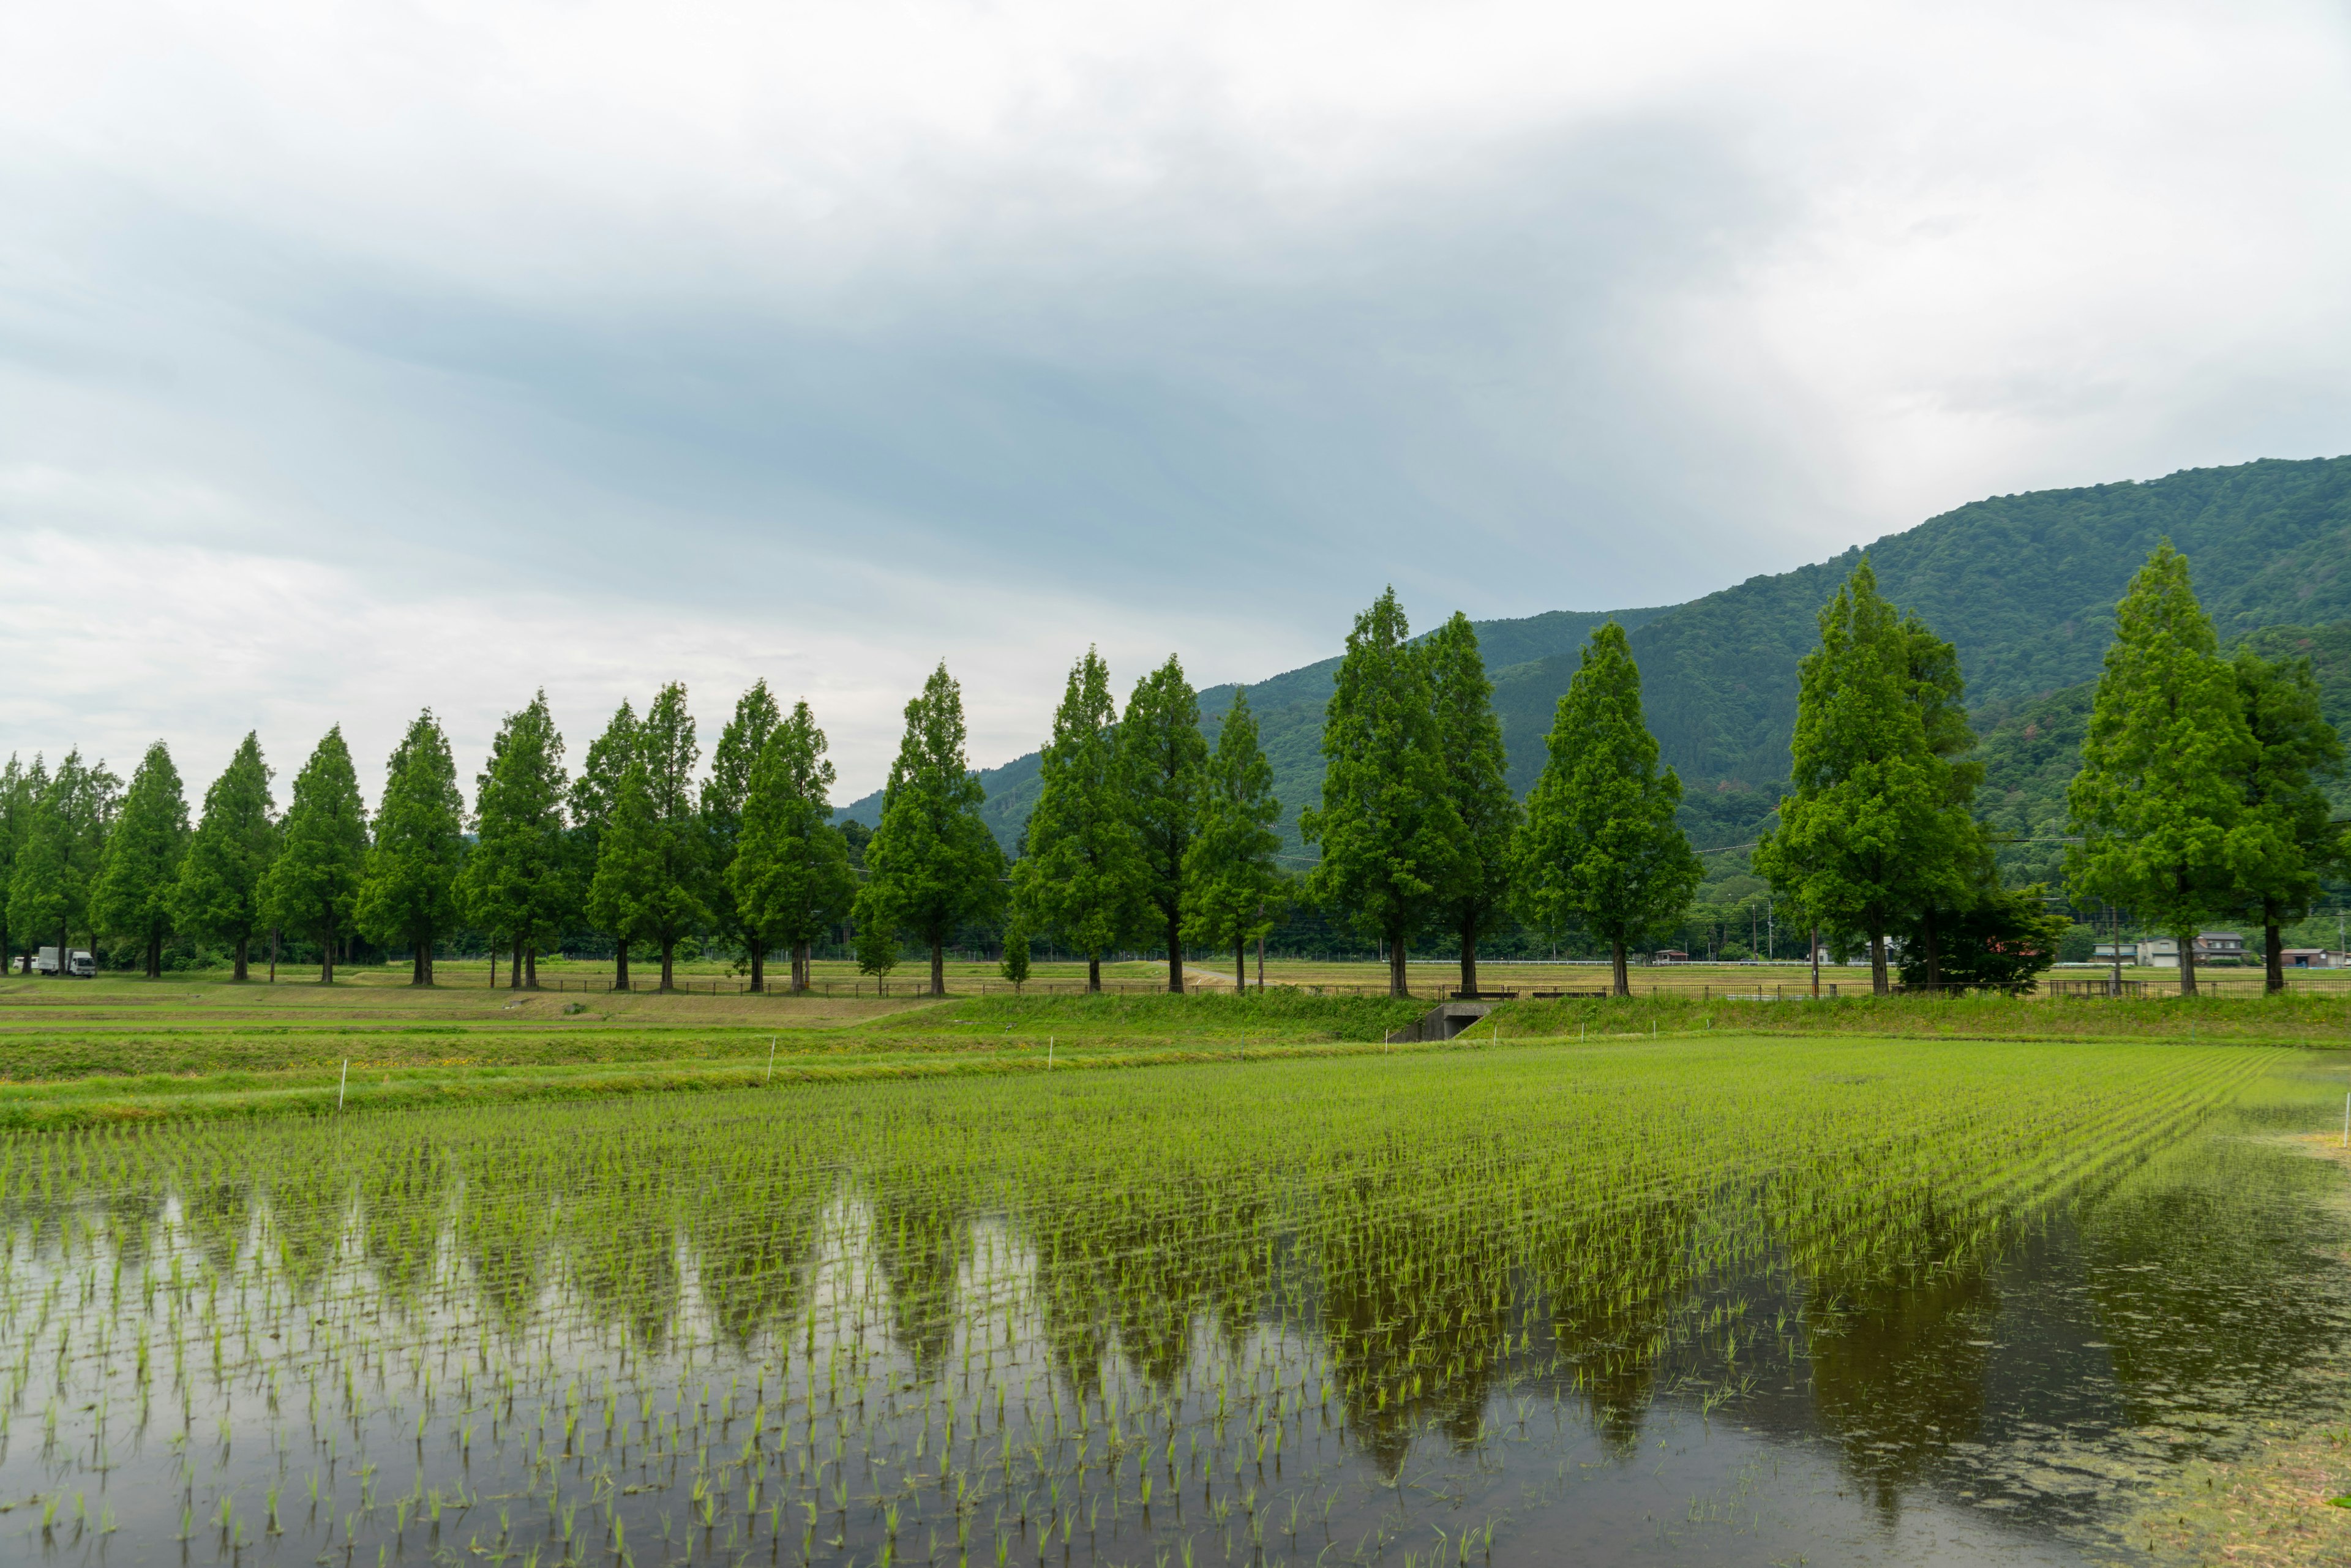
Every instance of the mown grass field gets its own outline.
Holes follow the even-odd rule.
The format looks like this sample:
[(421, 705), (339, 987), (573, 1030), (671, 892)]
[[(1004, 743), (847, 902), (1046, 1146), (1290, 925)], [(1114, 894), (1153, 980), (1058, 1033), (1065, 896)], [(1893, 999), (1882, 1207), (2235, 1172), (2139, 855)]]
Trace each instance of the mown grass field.
[(1261, 994), (1061, 993), (866, 997), (512, 990), (464, 983), (444, 966), (441, 986), (412, 989), (400, 971), (362, 971), (330, 988), (298, 980), (236, 985), (212, 978), (13, 979), (0, 987), (0, 1128), (524, 1099), (560, 1099), (855, 1078), (1019, 1072), (1287, 1055), (1456, 1051), (1603, 1038), (1876, 1036), (2018, 1040), (2155, 1040), (2318, 1046), (2351, 1045), (2351, 995), (2308, 988), (2277, 998), (1923, 998), (1809, 1000), (1808, 988), (1678, 988), (1629, 998), (1509, 1002), (1455, 1041), (1387, 1046), (1386, 1036), (1420, 1018), (1431, 1001), (1285, 988)]

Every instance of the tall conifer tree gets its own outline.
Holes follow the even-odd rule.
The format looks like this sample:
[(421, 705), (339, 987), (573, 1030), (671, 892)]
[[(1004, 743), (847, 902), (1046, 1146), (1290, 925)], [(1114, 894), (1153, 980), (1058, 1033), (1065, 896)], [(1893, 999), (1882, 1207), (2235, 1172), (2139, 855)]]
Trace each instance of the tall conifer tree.
[(1930, 632), (1880, 597), (1866, 557), (1820, 614), (1821, 646), (1801, 662), (1798, 714), (1792, 744), (1793, 792), (1782, 802), (1779, 828), (1766, 832), (1751, 863), (1782, 893), (1830, 925), (1862, 936), (1871, 956), (1875, 994), (1889, 994), (1886, 935), (1923, 906), (1957, 906), (1969, 899), (1982, 834), (1967, 807), (1971, 779), (1939, 752), (1947, 696)]
[(587, 901), (588, 918), (600, 929), (613, 936), (620, 957), (616, 968), (615, 989), (631, 989), (625, 955), (632, 943), (651, 934), (653, 912), (662, 885), (662, 827), (656, 817), (643, 758), (631, 756), (609, 797), (610, 805), (599, 833), (598, 858)]
[(2107, 651), (2084, 743), (2083, 767), (2067, 789), (2069, 814), (2083, 841), (2067, 852), (2067, 881), (2078, 899), (2101, 899), (2130, 908), (2143, 923), (2173, 935), (2179, 944), (2182, 994), (2196, 993), (2195, 941), (2202, 923), (2233, 904), (2232, 838), (2246, 823), (2244, 780), (2258, 763), (2258, 747), (2247, 726), (2233, 669), (2217, 653), (2217, 637), (2192, 591), (2187, 559), (2165, 540), (2134, 578), (2116, 611), (2116, 638)]
[(264, 878), (280, 843), (270, 789), (271, 773), (261, 754), (256, 733), (249, 732), (223, 772), (206, 790), (202, 819), (183, 860), (174, 898), (175, 915), (182, 931), (231, 946), (234, 981), (247, 979), (251, 939), (265, 926)]
[(107, 839), (120, 803), (120, 781), (102, 762), (85, 765), (77, 749), (69, 750), (34, 800), (25, 843), (10, 882), (10, 923), (25, 929), (36, 946), (54, 933), (61, 967), (77, 932), (89, 936), (95, 951), (95, 935), (90, 920), (92, 899)]
[[(597, 738), (590, 744), (582, 768), (570, 786), (570, 861), (572, 874), (580, 889), (590, 890), (602, 869), (601, 841), (616, 807), (624, 778), (638, 754), (640, 724), (629, 703), (624, 700)], [(595, 912), (601, 907), (609, 911), (622, 905), (596, 903), (590, 891), (588, 911), (590, 925), (615, 937), (615, 988), (630, 990), (629, 948), (634, 934), (621, 936)]]
[(1506, 920), (1514, 864), (1514, 839), (1521, 813), (1506, 779), (1507, 761), (1501, 729), (1475, 631), (1466, 615), (1458, 612), (1421, 646), (1429, 674), (1437, 738), (1445, 766), (1448, 798), (1461, 824), (1451, 873), (1441, 888), (1439, 921), (1460, 943), (1461, 990), (1473, 995), (1478, 991), (1477, 959), (1479, 944)]
[(959, 687), (941, 663), (920, 695), (907, 703), (903, 744), (886, 781), (881, 821), (864, 852), (868, 880), (856, 904), (860, 927), (914, 936), (930, 948), (930, 993), (945, 995), (944, 948), (964, 922), (993, 919), (1003, 903), (1004, 856), (980, 814), (985, 794), (966, 757), (967, 734)]
[(1355, 621), (1335, 677), (1321, 741), (1326, 765), (1320, 808), (1301, 814), (1301, 833), (1322, 853), (1308, 882), (1311, 896), (1340, 912), (1363, 935), (1387, 944), (1392, 996), (1408, 996), (1407, 945), (1440, 910), (1443, 889), (1453, 876), (1464, 827), (1451, 799), (1425, 657), (1410, 644), (1408, 625), (1392, 587)]
[(357, 925), (388, 946), (404, 942), (412, 947), (412, 986), (433, 985), (433, 951), (435, 943), (458, 919), (457, 884), (465, 854), (464, 803), (453, 757), (442, 727), (428, 708), (412, 725), (388, 761), (386, 779), (354, 915)]
[(1040, 752), (1039, 793), (1026, 827), (1025, 852), (1012, 868), (1019, 920), (1025, 929), (1047, 934), (1057, 946), (1087, 956), (1089, 992), (1101, 990), (1101, 957), (1123, 944), (1142, 921), (1145, 871), (1119, 758), (1115, 708), (1106, 665), (1092, 648), (1071, 669), (1053, 720), (1052, 737)]
[(1531, 795), (1515, 846), (1521, 900), (1532, 925), (1555, 931), (1574, 924), (1611, 946), (1613, 993), (1628, 996), (1627, 949), (1679, 919), (1702, 879), (1703, 869), (1675, 817), (1683, 791), (1674, 769), (1659, 766), (1659, 747), (1644, 721), (1639, 674), (1622, 627), (1612, 620), (1593, 632), (1568, 691), (1560, 699), (1547, 743), (1547, 763)]
[(639, 748), (655, 832), (652, 883), (643, 908), (643, 930), (661, 953), (661, 990), (674, 990), (674, 954), (678, 942), (708, 920), (709, 847), (706, 826), (695, 800), (693, 773), (700, 754), (684, 684), (674, 682), (663, 687), (648, 708), (639, 736)]
[[(29, 831), (33, 805), (40, 788), (46, 788), (46, 771), (37, 762), (28, 770), (13, 752), (4, 768), (0, 768), (0, 969), (12, 969), (26, 933), (11, 924), (7, 915), (8, 894), (17, 859)], [(35, 783), (35, 770), (40, 773), (38, 788)]]
[(2342, 741), (2323, 715), (2319, 689), (2308, 659), (2270, 662), (2241, 647), (2231, 663), (2252, 742), (2241, 783), (2246, 812), (2230, 847), (2235, 905), (2262, 927), (2267, 991), (2283, 992), (2283, 926), (2307, 916), (2320, 894), (2322, 875), (2344, 863), (2344, 832), (2332, 824), (2332, 805), (2321, 782), (2341, 777), (2346, 758)]
[(828, 795), (836, 773), (825, 756), (826, 739), (803, 700), (771, 730), (750, 775), (741, 807), (739, 840), (726, 880), (751, 955), (751, 989), (765, 987), (764, 955), (773, 945), (788, 945), (791, 950), (793, 991), (808, 988), (808, 950), (817, 936), (847, 915), (857, 891), (845, 841), (831, 823)]
[(1186, 873), (1192, 894), (1186, 932), (1189, 940), (1220, 949), (1229, 945), (1235, 957), (1237, 991), (1247, 988), (1246, 946), (1271, 928), (1270, 906), (1280, 897), (1282, 880), (1274, 862), (1281, 841), (1271, 827), (1280, 815), (1270, 765), (1260, 747), (1257, 722), (1248, 705), (1246, 689), (1236, 689), (1232, 704), (1220, 722), (1215, 749), (1205, 770), (1200, 829), (1190, 849)]
[[(701, 802), (708, 856), (707, 901), (712, 920), (722, 932), (750, 946), (754, 934), (738, 919), (728, 873), (737, 854), (751, 779), (767, 743), (783, 719), (778, 705), (764, 679), (758, 679), (740, 697), (711, 755), (711, 775), (702, 785)], [(755, 971), (763, 971), (762, 954), (750, 955)]]
[(273, 925), (317, 941), (320, 950), (320, 982), (332, 984), (339, 947), (351, 933), (368, 847), (366, 814), (350, 754), (337, 725), (324, 737), (296, 779), (282, 831), (282, 845), (266, 877), (265, 901)]
[(1207, 747), (1200, 729), (1196, 694), (1186, 679), (1177, 656), (1138, 681), (1117, 730), (1119, 757), (1143, 871), (1142, 892), (1155, 917), (1154, 935), (1165, 942), (1170, 993), (1184, 992), (1184, 923), (1188, 901), (1187, 854), (1197, 831)]
[(160, 977), (162, 945), (174, 930), (173, 896), (190, 834), (187, 807), (181, 780), (166, 746), (159, 740), (150, 747), (134, 776), (107, 843), (94, 898), (94, 925), (137, 941), (141, 952), (143, 973), (150, 978)]
[(578, 880), (572, 855), (567, 851), (563, 808), (567, 789), (563, 742), (541, 690), (524, 709), (506, 716), (486, 768), (476, 778), (476, 840), (460, 881), (460, 897), (470, 922), (515, 952), (519, 960), (509, 968), (509, 987), (536, 986), (535, 956), (558, 937), (577, 900)]

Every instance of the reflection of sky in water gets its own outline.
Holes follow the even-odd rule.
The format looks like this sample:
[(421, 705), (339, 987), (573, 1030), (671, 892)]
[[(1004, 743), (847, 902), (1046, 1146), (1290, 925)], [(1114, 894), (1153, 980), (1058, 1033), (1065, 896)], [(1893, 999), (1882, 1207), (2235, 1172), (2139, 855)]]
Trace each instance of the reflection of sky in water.
[[(0, 1541), (75, 1560), (585, 1561), (1057, 1562), (1944, 1563), (2069, 1561), (2112, 1540), (2139, 1480), (2190, 1452), (2225, 1453), (2250, 1420), (2295, 1410), (2351, 1325), (2331, 1166), (2261, 1137), (2261, 1117), (2234, 1117), (2095, 1176), (2075, 1199), (1940, 1266), (1835, 1283), (1765, 1246), (1708, 1248), (1704, 1239), (1769, 1234), (1739, 1195), (1650, 1214), (1642, 1248), (1591, 1264), (1572, 1298), (1498, 1236), (1483, 1251), (1443, 1258), (1381, 1219), (1352, 1229), (1361, 1258), (1311, 1257), (1247, 1187), (1197, 1196), (1222, 1218), (1176, 1258), (1141, 1222), (1066, 1229), (841, 1177), (795, 1207), (764, 1187), (709, 1186), (696, 1203), (740, 1206), (749, 1223), (697, 1236), (616, 1206), (595, 1222), (643, 1232), (542, 1276), (503, 1274), (462, 1178), (402, 1178), (292, 1225), (252, 1190), (140, 1191), (53, 1207), (11, 1196), (0, 1394), (13, 1394), (0, 1466)], [(544, 1245), (528, 1213), (506, 1213), (506, 1247)], [(1071, 1279), (1118, 1282), (1071, 1311)]]

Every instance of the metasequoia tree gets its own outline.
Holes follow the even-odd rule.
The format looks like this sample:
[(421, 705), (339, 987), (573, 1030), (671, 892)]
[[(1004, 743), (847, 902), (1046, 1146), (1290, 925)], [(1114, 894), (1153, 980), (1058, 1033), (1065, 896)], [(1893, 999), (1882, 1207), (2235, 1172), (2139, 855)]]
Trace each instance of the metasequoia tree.
[(439, 724), (428, 708), (414, 720), (388, 760), (385, 789), (381, 799), (355, 914), (360, 927), (387, 946), (404, 942), (412, 947), (412, 986), (433, 985), (433, 951), (435, 941), (457, 922), (459, 904), (457, 887), (465, 851), (463, 800), (450, 747)]
[(1319, 808), (1301, 814), (1301, 835), (1322, 850), (1308, 885), (1315, 900), (1342, 911), (1362, 934), (1386, 943), (1392, 994), (1408, 996), (1407, 945), (1440, 908), (1443, 890), (1454, 875), (1463, 826), (1451, 800), (1425, 659), (1410, 643), (1408, 625), (1392, 587), (1354, 621), (1335, 679), (1321, 739), (1326, 765)]
[(131, 783), (106, 845), (93, 898), (93, 925), (136, 941), (141, 952), (143, 972), (149, 978), (160, 977), (162, 945), (175, 928), (173, 899), (190, 834), (188, 812), (181, 779), (165, 745), (159, 740), (149, 747)]
[(270, 789), (271, 771), (265, 763), (256, 733), (248, 732), (229, 763), (205, 792), (202, 818), (184, 855), (173, 897), (175, 917), (182, 932), (230, 946), (235, 982), (246, 980), (251, 941), (265, 925), (264, 881), (280, 843)]
[(1915, 909), (1961, 904), (1970, 894), (1968, 872), (1982, 839), (1967, 804), (1973, 780), (1937, 748), (1945, 703), (1941, 659), (1928, 647), (1932, 635), (1880, 597), (1866, 556), (1820, 615), (1821, 645), (1802, 661), (1797, 718), (1792, 741), (1792, 793), (1782, 803), (1779, 827), (1765, 833), (1751, 863), (1782, 892), (1830, 925), (1862, 936), (1871, 956), (1874, 993), (1890, 993), (1885, 936)]
[(590, 743), (582, 768), (570, 786), (570, 865), (577, 885), (590, 890), (586, 912), (591, 925), (615, 939), (615, 988), (630, 990), (629, 947), (636, 934), (634, 925), (624, 935), (598, 913), (635, 907), (634, 904), (597, 903), (591, 891), (603, 868), (602, 840), (616, 809), (623, 780), (637, 755), (640, 725), (629, 703), (624, 699), (601, 734)]
[(1659, 766), (1659, 747), (1645, 723), (1638, 671), (1621, 626), (1612, 621), (1593, 632), (1568, 691), (1560, 698), (1547, 742), (1547, 762), (1531, 795), (1516, 844), (1520, 895), (1531, 924), (1548, 930), (1577, 925), (1611, 945), (1613, 994), (1628, 996), (1627, 949), (1679, 919), (1703, 877), (1703, 869), (1675, 817), (1683, 791), (1675, 770)]
[[(874, 956), (881, 956), (883, 936), (912, 935), (930, 948), (930, 993), (944, 996), (944, 946), (964, 922), (991, 919), (1002, 904), (1003, 855), (980, 814), (985, 794), (968, 766), (960, 690), (941, 663), (920, 695), (907, 703), (903, 743), (887, 779), (881, 820), (863, 852), (868, 879), (856, 904), (860, 929), (872, 931)], [(867, 957), (867, 942), (860, 939), (860, 964)]]
[(797, 702), (790, 716), (771, 729), (747, 781), (736, 852), (726, 874), (733, 908), (750, 951), (752, 990), (765, 989), (764, 955), (773, 945), (789, 945), (791, 954), (791, 989), (807, 989), (810, 948), (816, 937), (848, 914), (857, 888), (845, 841), (831, 824), (829, 794), (836, 772), (825, 755), (826, 740), (804, 700)]
[(1283, 882), (1274, 862), (1281, 841), (1271, 827), (1280, 815), (1270, 765), (1260, 747), (1258, 727), (1243, 689), (1237, 689), (1230, 707), (1220, 721), (1216, 747), (1205, 769), (1200, 826), (1188, 853), (1186, 876), (1192, 893), (1186, 929), (1187, 939), (1210, 947), (1230, 946), (1235, 957), (1237, 990), (1247, 988), (1246, 946), (1271, 928), (1270, 907), (1280, 896)]
[(641, 912), (643, 934), (659, 949), (661, 963), (660, 990), (674, 990), (674, 952), (678, 942), (710, 917), (706, 903), (709, 863), (707, 834), (694, 797), (693, 774), (699, 752), (684, 684), (673, 682), (662, 689), (648, 708), (639, 734), (639, 753), (655, 832), (653, 843), (652, 879)]
[[(18, 855), (29, 832), (30, 818), (38, 791), (34, 782), (34, 770), (26, 768), (13, 752), (0, 773), (0, 968), (11, 968), (25, 931), (11, 925), (7, 915), (8, 894)], [(37, 758), (35, 768), (41, 770), (40, 788), (46, 788), (46, 773)]]
[(535, 956), (559, 935), (575, 904), (580, 879), (566, 841), (563, 805), (567, 791), (563, 739), (555, 727), (542, 689), (524, 709), (507, 715), (493, 744), (487, 765), (476, 777), (476, 839), (461, 879), (460, 895), (472, 923), (514, 953), (509, 987), (536, 986)]
[(1186, 860), (1197, 826), (1207, 745), (1200, 730), (1196, 694), (1185, 677), (1179, 660), (1172, 654), (1167, 663), (1138, 682), (1117, 729), (1119, 759), (1143, 873), (1141, 890), (1167, 953), (1169, 991), (1181, 994), (1184, 987), (1183, 925), (1187, 901)]
[(2258, 840), (2267, 824), (2248, 821), (2244, 780), (2257, 768), (2260, 750), (2247, 724), (2235, 672), (2218, 653), (2215, 632), (2192, 591), (2187, 560), (2166, 539), (2135, 576), (2116, 612), (2116, 637), (2106, 653), (2084, 743), (2082, 768), (2067, 789), (2068, 814), (2083, 841), (2067, 852), (2067, 880), (2074, 896), (2129, 906), (2147, 925), (2173, 935), (2179, 946), (2182, 994), (2196, 994), (2195, 941), (2201, 925), (2234, 901), (2233, 861), (2258, 858), (2260, 847), (2242, 832), (2250, 825)]
[(54, 933), (62, 967), (74, 931), (90, 932), (91, 899), (120, 795), (120, 781), (103, 763), (85, 765), (77, 750), (70, 750), (33, 798), (24, 841), (12, 874), (9, 891), (10, 923), (26, 933), (29, 943)]
[(1101, 990), (1101, 956), (1119, 946), (1141, 922), (1146, 871), (1120, 764), (1114, 703), (1106, 665), (1092, 648), (1071, 669), (1052, 722), (1052, 737), (1040, 750), (1039, 794), (1026, 826), (1023, 854), (1013, 867), (1017, 922), (1023, 930), (1046, 933), (1058, 946), (1086, 956), (1089, 993)]
[(2333, 824), (2331, 802), (2322, 782), (2341, 776), (2346, 759), (2341, 739), (2322, 714), (2320, 691), (2308, 659), (2272, 662), (2241, 647), (2231, 661), (2239, 699), (2252, 742), (2240, 784), (2245, 812), (2228, 851), (2236, 908), (2259, 922), (2263, 931), (2267, 991), (2283, 991), (2283, 926), (2307, 916), (2319, 896), (2322, 875), (2344, 863), (2344, 834)]
[(1443, 761), (1447, 798), (1461, 825), (1450, 873), (1440, 886), (1437, 922), (1460, 943), (1460, 989), (1473, 995), (1478, 991), (1477, 959), (1479, 943), (1506, 920), (1514, 864), (1513, 843), (1521, 811), (1506, 779), (1507, 760), (1499, 721), (1491, 706), (1492, 685), (1487, 675), (1475, 631), (1466, 615), (1458, 612), (1421, 646), (1427, 666), (1435, 715), (1435, 732)]
[[(758, 679), (741, 695), (711, 754), (711, 774), (701, 786), (701, 809), (707, 863), (705, 896), (712, 920), (721, 932), (752, 947), (754, 934), (743, 924), (734, 904), (730, 873), (744, 828), (743, 815), (753, 773), (770, 737), (783, 719), (779, 706), (764, 679)], [(763, 972), (763, 953), (750, 953), (755, 976)]]
[(296, 779), (281, 832), (282, 845), (266, 874), (264, 901), (273, 925), (312, 938), (320, 947), (320, 983), (333, 984), (337, 950), (351, 930), (368, 850), (366, 816), (350, 754), (337, 725), (324, 737)]

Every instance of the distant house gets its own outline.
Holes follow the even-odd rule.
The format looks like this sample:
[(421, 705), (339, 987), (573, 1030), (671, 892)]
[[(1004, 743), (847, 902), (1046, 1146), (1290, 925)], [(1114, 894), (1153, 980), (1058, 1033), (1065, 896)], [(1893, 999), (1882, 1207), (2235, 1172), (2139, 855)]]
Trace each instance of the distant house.
[(2282, 953), (2283, 967), (2292, 968), (2336, 968), (2345, 967), (2345, 955), (2325, 949), (2284, 948)]
[[(2242, 934), (2225, 931), (2200, 932), (2195, 939), (2195, 957), (2199, 964), (2223, 963), (2241, 963), (2246, 952)], [(2168, 937), (2141, 939), (2136, 944), (2137, 964), (2153, 967), (2179, 967), (2179, 960), (2177, 941)]]
[(1689, 956), (1687, 951), (1676, 949), (1664, 949), (1654, 953), (1653, 961), (1659, 964), (1684, 963), (1688, 961)]

